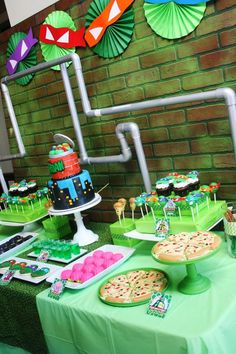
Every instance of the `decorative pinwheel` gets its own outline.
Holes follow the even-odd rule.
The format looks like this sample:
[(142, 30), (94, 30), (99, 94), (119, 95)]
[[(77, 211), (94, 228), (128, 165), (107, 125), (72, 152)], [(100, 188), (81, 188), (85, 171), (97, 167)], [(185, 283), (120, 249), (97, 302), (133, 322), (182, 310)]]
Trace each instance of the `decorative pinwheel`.
[(134, 25), (134, 17), (133, 10), (129, 7), (134, 0), (95, 0), (91, 3), (87, 14), (85, 26), (88, 27), (85, 35), (85, 39), (94, 52), (100, 56), (106, 58), (112, 58), (121, 54), (127, 47), (132, 37)]
[[(193, 31), (199, 24), (203, 17), (206, 7), (205, 1), (194, 5), (183, 5), (176, 2), (179, 1), (188, 2), (196, 0), (188, 0), (166, 1), (160, 1), (163, 3), (149, 3), (149, 0), (144, 5), (144, 10), (146, 19), (152, 30), (162, 37), (169, 39), (176, 39), (185, 36)], [(150, 0), (152, 2), (157, 0)]]
[[(17, 72), (20, 72), (29, 68), (37, 64), (36, 50), (33, 46), (39, 41), (33, 37), (33, 35), (31, 27), (27, 35), (22, 32), (17, 32), (12, 35), (9, 40), (7, 50), (7, 61), (6, 66), (9, 76)], [(33, 73), (23, 77), (16, 80), (17, 83), (21, 85), (25, 85), (29, 83), (33, 77)]]

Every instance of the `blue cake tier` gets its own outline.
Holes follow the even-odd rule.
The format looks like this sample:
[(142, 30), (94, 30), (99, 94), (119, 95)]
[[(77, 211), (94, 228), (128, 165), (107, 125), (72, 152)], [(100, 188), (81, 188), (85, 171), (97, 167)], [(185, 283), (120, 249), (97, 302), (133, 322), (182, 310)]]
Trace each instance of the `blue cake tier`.
[(52, 179), (48, 181), (49, 195), (55, 210), (61, 210), (73, 208), (84, 205), (94, 199), (95, 195), (90, 175), (88, 171), (84, 170), (80, 173), (72, 177), (60, 180), (54, 180)]

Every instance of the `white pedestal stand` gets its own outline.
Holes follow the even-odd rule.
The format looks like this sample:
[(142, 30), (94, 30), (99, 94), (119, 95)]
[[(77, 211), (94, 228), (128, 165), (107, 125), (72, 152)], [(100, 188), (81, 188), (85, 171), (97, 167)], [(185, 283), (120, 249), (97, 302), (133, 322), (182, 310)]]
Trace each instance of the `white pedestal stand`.
[(97, 234), (93, 233), (93, 231), (86, 229), (85, 224), (84, 226), (82, 215), (81, 217), (81, 212), (90, 208), (91, 208), (101, 202), (101, 197), (100, 195), (96, 193), (95, 198), (91, 201), (81, 206), (75, 208), (62, 210), (56, 210), (51, 207), (48, 211), (48, 214), (57, 216), (62, 215), (67, 215), (74, 214), (77, 227), (77, 231), (74, 235), (73, 240), (74, 242), (79, 244), (79, 246), (85, 246), (93, 243), (97, 241), (99, 237)]

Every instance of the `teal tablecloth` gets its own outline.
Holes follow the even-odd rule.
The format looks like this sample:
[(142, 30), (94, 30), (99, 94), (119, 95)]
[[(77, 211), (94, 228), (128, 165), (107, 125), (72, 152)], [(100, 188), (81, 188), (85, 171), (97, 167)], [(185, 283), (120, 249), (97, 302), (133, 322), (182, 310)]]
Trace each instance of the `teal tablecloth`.
[(50, 354), (187, 354), (235, 354), (236, 348), (236, 260), (229, 257), (226, 252), (226, 246), (224, 242), (220, 251), (213, 256), (197, 263), (198, 271), (209, 278), (213, 284), (209, 290), (199, 295), (185, 295), (177, 292), (177, 284), (186, 274), (186, 266), (169, 266), (157, 263), (150, 255), (152, 243), (144, 242), (136, 252), (118, 271), (142, 267), (155, 267), (165, 270), (170, 276), (171, 284), (167, 292), (173, 295), (171, 308), (164, 319), (150, 316), (146, 314), (147, 304), (135, 307), (122, 308), (109, 306), (101, 302), (97, 295), (99, 286), (103, 280), (83, 290), (77, 291), (67, 289), (59, 301), (54, 301), (48, 297), (48, 290), (37, 295), (36, 300), (43, 330)]

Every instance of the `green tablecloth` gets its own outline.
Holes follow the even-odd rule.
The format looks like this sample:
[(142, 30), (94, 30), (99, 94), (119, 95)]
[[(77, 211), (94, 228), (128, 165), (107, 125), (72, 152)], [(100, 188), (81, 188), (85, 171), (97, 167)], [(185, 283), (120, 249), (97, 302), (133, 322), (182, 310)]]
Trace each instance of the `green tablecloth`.
[(171, 308), (164, 319), (151, 316), (146, 314), (147, 304), (135, 307), (123, 308), (109, 306), (101, 302), (96, 295), (101, 281), (83, 290), (77, 291), (67, 289), (58, 302), (48, 298), (48, 290), (37, 295), (37, 305), (43, 329), (50, 353), (55, 354), (65, 353), (70, 354), (160, 354), (234, 354), (236, 342), (236, 322), (235, 318), (236, 312), (236, 260), (229, 257), (226, 252), (226, 246), (224, 242), (220, 251), (212, 257), (196, 263), (198, 271), (210, 278), (212, 284), (210, 289), (202, 294), (189, 296), (177, 292), (177, 284), (186, 274), (186, 266), (169, 266), (157, 263), (150, 255), (152, 243), (144, 242), (136, 252), (118, 271), (147, 266), (155, 267), (165, 270), (170, 276), (171, 284), (167, 292), (173, 295)]
[[(15, 279), (7, 286), (0, 288), (0, 354), (14, 354), (16, 353), (23, 354), (25, 349), (33, 354), (47, 354), (47, 348), (40, 322), (36, 305), (36, 295), (46, 289), (50, 287), (50, 284), (43, 282), (37, 285)], [(95, 232), (99, 234), (99, 241), (83, 248), (90, 250), (97, 248), (106, 243), (111, 243), (111, 236), (110, 236), (108, 224), (91, 223), (88, 224), (88, 228), (92, 228)], [(10, 236), (22, 230), (22, 228), (0, 226), (0, 240)], [(27, 249), (26, 251), (20, 252), (19, 257), (27, 259), (27, 255), (31, 250)], [(40, 239), (45, 237), (44, 231), (42, 229), (39, 233)], [(13, 347), (18, 347), (17, 349)]]

